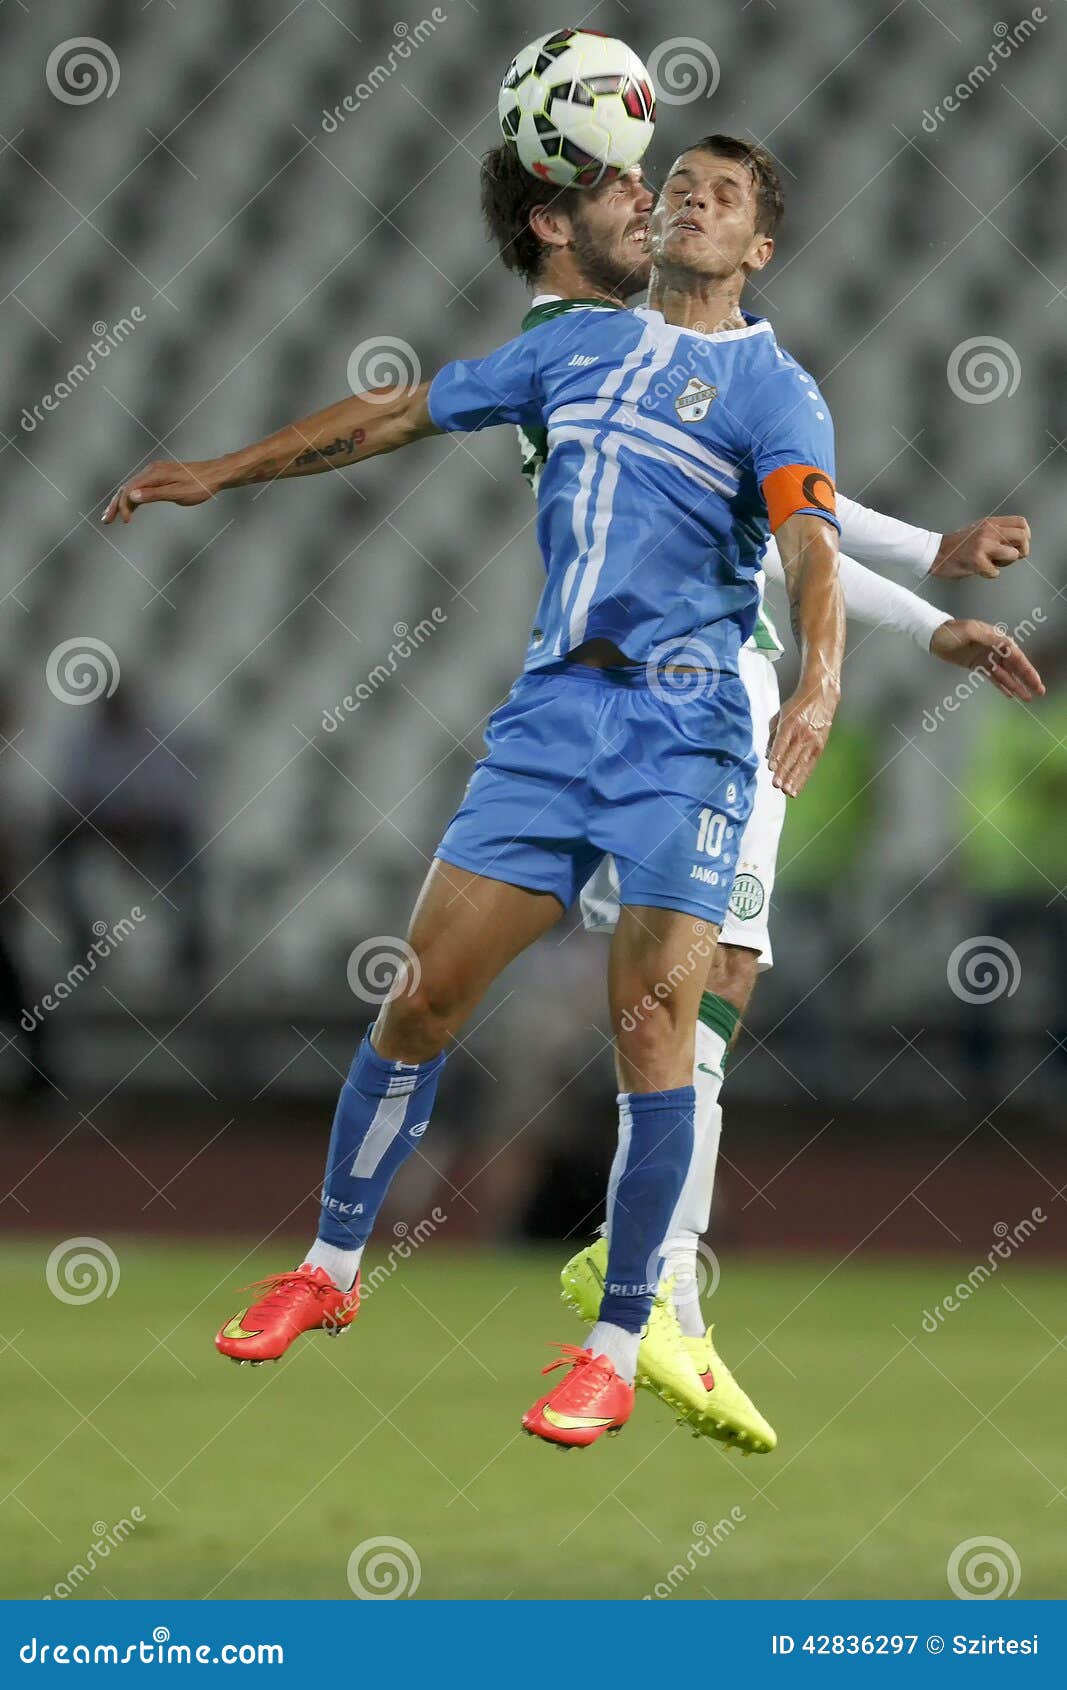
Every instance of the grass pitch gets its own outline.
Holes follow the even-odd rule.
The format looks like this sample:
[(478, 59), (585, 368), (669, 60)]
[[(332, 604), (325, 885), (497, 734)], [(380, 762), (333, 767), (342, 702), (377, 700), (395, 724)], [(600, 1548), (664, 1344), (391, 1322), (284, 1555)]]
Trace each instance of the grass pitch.
[[(213, 1353), (213, 1332), (244, 1300), (234, 1288), (288, 1260), (285, 1249), (244, 1261), (239, 1245), (173, 1247), (117, 1243), (121, 1277), (113, 1295), (75, 1306), (58, 1301), (44, 1282), (48, 1243), (32, 1240), (2, 1249), (2, 1596), (41, 1597), (62, 1581), (80, 1598), (348, 1598), (351, 1552), (379, 1536), (401, 1539), (419, 1560), (418, 1598), (636, 1598), (669, 1590), (671, 1598), (948, 1597), (947, 1559), (964, 1539), (1003, 1538), (1018, 1557), (1020, 1597), (1062, 1597), (1067, 1474), (1062, 1405), (1067, 1395), (1063, 1271), (1010, 1262), (931, 1334), (921, 1320), (971, 1266), (957, 1261), (835, 1263), (813, 1258), (734, 1259), (713, 1301), (721, 1350), (780, 1434), (775, 1455), (741, 1458), (675, 1427), (669, 1411), (645, 1392), (621, 1437), (567, 1457), (519, 1433), (519, 1416), (538, 1392), (547, 1339), (577, 1339), (581, 1330), (558, 1301), (558, 1254), (451, 1254), (430, 1244), (379, 1287), (346, 1337), (305, 1336), (280, 1364), (238, 1368)], [(85, 1576), (74, 1574), (104, 1529), (118, 1540)]]

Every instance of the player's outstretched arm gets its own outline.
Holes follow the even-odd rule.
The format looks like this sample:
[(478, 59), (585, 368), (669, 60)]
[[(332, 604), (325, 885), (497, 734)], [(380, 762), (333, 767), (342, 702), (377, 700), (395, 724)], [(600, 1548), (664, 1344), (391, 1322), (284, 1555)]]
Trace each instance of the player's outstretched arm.
[(837, 512), (842, 527), (842, 549), (872, 568), (902, 573), (920, 582), (931, 575), (941, 579), (959, 579), (971, 576), (987, 579), (997, 579), (1002, 568), (1030, 555), (1030, 526), (1022, 515), (988, 516), (944, 534), (917, 527), (838, 495)]
[[(941, 624), (950, 620), (950, 613), (937, 608), (908, 588), (865, 566), (841, 551), (838, 560), (838, 574), (847, 621), (907, 634), (924, 650), (929, 650), (933, 633)], [(785, 578), (776, 543), (772, 539), (764, 555), (763, 568), (768, 581), (784, 586)]]
[[(956, 619), (899, 583), (892, 581), (842, 553), (838, 560), (839, 577), (846, 618), (875, 628), (892, 630), (909, 636), (923, 649), (939, 659), (964, 669), (985, 674), (1006, 697), (1027, 701), (1046, 692), (1044, 682), (1014, 639), (1000, 628), (978, 619)], [(785, 578), (776, 544), (772, 541), (764, 555), (764, 569), (768, 580), (783, 585)]]
[(797, 512), (780, 525), (775, 533), (789, 597), (792, 624), (801, 654), (801, 674), (794, 694), (783, 706), (768, 759), (774, 785), (791, 797), (800, 793), (825, 746), (839, 699), (845, 636), (845, 614), (838, 574), (837, 531), (819, 516)]
[(947, 662), (973, 672), (984, 674), (1005, 697), (1026, 701), (1045, 694), (1046, 688), (1039, 674), (1012, 637), (993, 625), (974, 619), (947, 619), (934, 631), (929, 648), (932, 654)]
[[(842, 554), (839, 559), (839, 576), (847, 618), (909, 634), (925, 650), (944, 661), (987, 676), (1006, 697), (1027, 701), (1046, 692), (1042, 679), (1013, 638), (995, 626), (977, 619), (955, 619), (898, 583), (889, 580)], [(770, 547), (764, 565), (770, 562)]]
[(102, 517), (105, 524), (118, 518), (127, 523), (140, 506), (162, 501), (193, 507), (223, 491), (278, 479), (316, 474), (397, 449), (439, 431), (428, 410), (429, 382), (412, 390), (383, 388), (342, 400), (280, 430), (257, 443), (218, 458), (192, 462), (156, 461), (134, 475), (110, 500)]

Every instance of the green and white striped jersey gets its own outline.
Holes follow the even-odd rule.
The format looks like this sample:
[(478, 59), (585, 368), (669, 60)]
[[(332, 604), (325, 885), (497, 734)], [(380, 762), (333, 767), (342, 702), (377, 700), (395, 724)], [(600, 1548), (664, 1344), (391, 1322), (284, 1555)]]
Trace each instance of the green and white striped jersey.
[[(563, 314), (574, 311), (610, 311), (622, 308), (605, 299), (589, 298), (566, 299), (552, 295), (541, 295), (536, 297), (521, 323), (521, 331), (526, 332)], [(547, 429), (529, 429), (519, 426), (517, 430), (522, 461), (522, 471), (535, 495), (548, 450)], [(755, 627), (747, 645), (760, 651), (771, 661), (777, 661), (784, 649), (765, 607), (761, 580), (761, 599)]]

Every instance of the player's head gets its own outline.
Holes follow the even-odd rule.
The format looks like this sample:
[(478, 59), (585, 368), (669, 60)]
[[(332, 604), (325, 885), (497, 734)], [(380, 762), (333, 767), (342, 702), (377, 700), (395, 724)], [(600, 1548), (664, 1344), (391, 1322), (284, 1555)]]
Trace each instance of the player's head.
[(535, 177), (524, 170), (511, 146), (501, 145), (484, 155), (481, 168), (481, 206), (487, 229), (505, 265), (532, 286), (569, 283), (621, 299), (646, 289), (650, 267), (644, 244), (653, 198), (638, 167), (597, 188), (560, 188)]
[(752, 272), (764, 268), (773, 254), (775, 232), (781, 219), (784, 203), (780, 180), (770, 153), (753, 143), (717, 133), (697, 141), (673, 162), (649, 222), (649, 253), (658, 273), (714, 281), (737, 275), (743, 280)]

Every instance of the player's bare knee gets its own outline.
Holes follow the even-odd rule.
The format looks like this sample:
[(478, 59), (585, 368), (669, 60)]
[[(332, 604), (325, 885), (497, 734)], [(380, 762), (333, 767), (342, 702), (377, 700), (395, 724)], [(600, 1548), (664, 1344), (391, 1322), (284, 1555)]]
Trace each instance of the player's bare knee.
[(462, 1016), (461, 1006), (450, 984), (421, 972), (416, 962), (399, 975), (391, 995), (383, 1005), (375, 1025), (374, 1042), (379, 1054), (388, 1059), (409, 1062), (430, 1061), (447, 1046)]
[(708, 992), (725, 999), (743, 1014), (747, 1008), (757, 981), (759, 966), (759, 953), (753, 949), (719, 942), (711, 961), (706, 986)]
[(664, 1090), (688, 1083), (692, 1068), (693, 1026), (680, 1017), (678, 1005), (670, 998), (648, 1006), (639, 1004), (624, 1010), (617, 1016), (615, 1031), (621, 1078), (626, 1089), (638, 1091)]

